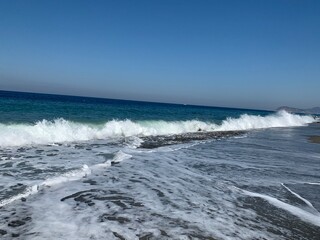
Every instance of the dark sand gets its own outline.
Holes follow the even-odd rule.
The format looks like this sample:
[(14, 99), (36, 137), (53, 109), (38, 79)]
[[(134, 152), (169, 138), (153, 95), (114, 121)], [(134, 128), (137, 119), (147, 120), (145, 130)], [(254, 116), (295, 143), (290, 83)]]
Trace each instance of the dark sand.
[(313, 143), (320, 143), (320, 136), (310, 136), (309, 139), (310, 142)]
[(246, 131), (222, 131), (208, 132), (199, 130), (198, 132), (172, 135), (165, 135), (155, 136), (143, 137), (144, 143), (143, 141), (139, 147), (140, 148), (145, 148), (150, 149), (160, 147), (177, 144), (186, 143), (193, 141), (201, 140), (214, 139), (218, 139), (227, 137), (231, 137), (240, 136), (246, 133)]

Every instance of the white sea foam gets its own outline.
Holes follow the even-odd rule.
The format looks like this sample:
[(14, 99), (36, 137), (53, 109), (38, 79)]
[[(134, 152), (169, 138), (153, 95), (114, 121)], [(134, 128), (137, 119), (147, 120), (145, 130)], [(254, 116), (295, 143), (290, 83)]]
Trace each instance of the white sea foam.
[(313, 214), (300, 208), (281, 201), (273, 197), (271, 197), (267, 195), (256, 193), (240, 189), (240, 191), (249, 196), (253, 197), (257, 197), (261, 198), (265, 200), (269, 203), (273, 205), (278, 208), (280, 208), (298, 217), (304, 221), (308, 222), (317, 226), (320, 226), (320, 214), (318, 213)]
[(125, 153), (120, 150), (120, 151), (117, 152), (114, 157), (112, 161), (117, 163), (127, 159), (129, 159), (133, 156), (129, 154), (127, 154)]
[(316, 120), (311, 116), (303, 116), (289, 113), (285, 111), (280, 111), (275, 114), (266, 116), (264, 117), (244, 114), (238, 119), (229, 118), (223, 122), (221, 126), (219, 126), (216, 130), (224, 131), (229, 130), (242, 130), (259, 129), (264, 128), (285, 127), (289, 127), (302, 126), (313, 122)]
[(78, 180), (90, 175), (92, 171), (103, 168), (110, 167), (112, 163), (118, 163), (125, 160), (129, 159), (133, 156), (120, 150), (114, 156), (112, 160), (107, 160), (106, 162), (89, 166), (85, 164), (79, 169), (72, 170), (60, 175), (55, 176), (47, 179), (38, 184), (29, 187), (22, 193), (13, 196), (7, 199), (0, 200), (0, 207), (4, 206), (13, 202), (37, 193), (38, 191), (47, 187), (51, 187), (68, 182)]
[(38, 192), (38, 187), (37, 185), (33, 185), (35, 186), (28, 187), (23, 193), (15, 195), (9, 198), (1, 200), (0, 203), (0, 207), (2, 207), (15, 201), (20, 199), (25, 198), (29, 196)]
[(132, 136), (134, 137), (131, 137), (127, 139), (126, 138), (126, 143), (127, 143), (129, 148), (134, 149), (138, 148), (141, 144), (141, 143), (145, 142), (142, 139), (136, 136)]
[(145, 136), (157, 135), (180, 134), (190, 132), (196, 132), (200, 129), (203, 131), (219, 131), (242, 130), (258, 129), (263, 128), (281, 127), (302, 126), (315, 121), (314, 117), (308, 116), (302, 116), (288, 113), (284, 111), (281, 111), (266, 117), (249, 115), (245, 114), (236, 119), (234, 118), (229, 118), (225, 120), (219, 125), (214, 123), (198, 121), (199, 120), (179, 121), (140, 121), (134, 122), (130, 120), (114, 120), (106, 122), (104, 125), (93, 125), (68, 121), (63, 119), (59, 119), (52, 121), (43, 120), (33, 125), (19, 124), (0, 124), (0, 147), (20, 146), (34, 144), (49, 144), (61, 142), (86, 141), (87, 140), (114, 138), (120, 137)]
[(311, 208), (316, 212), (318, 213), (318, 212), (311, 203), (311, 202), (301, 196), (290, 189), (289, 187), (285, 186), (285, 184), (281, 183), (281, 184), (285, 189), (298, 198), (304, 202)]
[(91, 170), (87, 165), (83, 165), (82, 169), (70, 171), (66, 173), (56, 177), (50, 178), (44, 181), (40, 186), (47, 186), (49, 187), (60, 184), (70, 181), (73, 181), (78, 180), (90, 174), (91, 174)]
[(120, 151), (117, 152), (111, 160), (110, 159), (103, 163), (96, 164), (90, 167), (90, 169), (92, 169), (94, 171), (104, 168), (110, 167), (112, 164), (113, 163), (118, 163), (124, 160), (130, 159), (132, 156), (132, 155), (125, 153), (120, 150)]
[(63, 174), (55, 177), (49, 178), (40, 183), (41, 184), (36, 184), (27, 188), (24, 192), (13, 196), (4, 200), (0, 201), (0, 207), (4, 206), (22, 198), (26, 198), (31, 195), (36, 194), (37, 192), (45, 187), (51, 187), (55, 185), (61, 184), (66, 182), (78, 180), (90, 174), (91, 170), (87, 165), (83, 165), (82, 169), (74, 170), (70, 171)]
[(311, 182), (307, 182), (303, 184), (314, 185), (320, 185), (320, 182), (314, 182), (316, 183)]

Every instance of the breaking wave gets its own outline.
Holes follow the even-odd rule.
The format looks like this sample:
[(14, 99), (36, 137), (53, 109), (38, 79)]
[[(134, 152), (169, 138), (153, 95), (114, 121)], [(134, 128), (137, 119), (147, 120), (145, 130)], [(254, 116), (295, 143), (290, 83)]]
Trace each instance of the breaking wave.
[(0, 147), (20, 146), (32, 144), (44, 144), (64, 142), (84, 141), (89, 140), (114, 138), (121, 137), (166, 135), (202, 131), (232, 131), (279, 127), (303, 126), (316, 120), (311, 116), (302, 116), (288, 113), (284, 111), (281, 111), (264, 117), (245, 114), (237, 118), (228, 118), (220, 124), (209, 122), (204, 122), (196, 120), (180, 121), (145, 121), (115, 120), (109, 121), (102, 125), (98, 125), (79, 123), (61, 119), (57, 119), (53, 121), (42, 120), (32, 125), (24, 124), (0, 124)]

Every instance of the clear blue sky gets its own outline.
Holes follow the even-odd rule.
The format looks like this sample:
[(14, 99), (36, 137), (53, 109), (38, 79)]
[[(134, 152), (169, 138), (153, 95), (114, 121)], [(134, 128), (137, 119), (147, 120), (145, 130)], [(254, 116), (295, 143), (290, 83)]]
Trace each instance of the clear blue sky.
[(68, 1), (0, 0), (0, 89), (126, 99), (221, 106), (272, 109), (282, 105), (301, 107), (310, 107), (320, 105), (320, 1), (305, 0), (280, 0), (224, 1), (204, 0), (200, 1), (176, 0), (124, 1)]

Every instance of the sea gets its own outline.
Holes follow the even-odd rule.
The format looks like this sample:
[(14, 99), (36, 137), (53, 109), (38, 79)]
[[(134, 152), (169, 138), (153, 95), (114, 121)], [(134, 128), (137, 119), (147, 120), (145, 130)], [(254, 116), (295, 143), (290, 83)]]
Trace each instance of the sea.
[(310, 136), (320, 136), (319, 118), (315, 116), (293, 114), (283, 111), (278, 112), (254, 110), (156, 103), (68, 96), (0, 91), (0, 239), (56, 239), (61, 240), (140, 239), (245, 239), (320, 239), (320, 144), (309, 141)]

